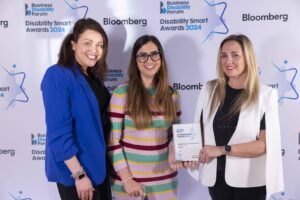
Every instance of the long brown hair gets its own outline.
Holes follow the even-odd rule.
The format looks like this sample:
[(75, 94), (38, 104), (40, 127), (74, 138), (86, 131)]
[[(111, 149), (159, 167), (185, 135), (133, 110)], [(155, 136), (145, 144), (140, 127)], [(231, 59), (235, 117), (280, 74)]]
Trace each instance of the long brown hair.
[(128, 73), (129, 78), (128, 87), (128, 98), (126, 107), (137, 128), (140, 129), (145, 128), (150, 126), (152, 122), (152, 115), (151, 110), (149, 106), (149, 101), (150, 99), (145, 87), (144, 86), (141, 77), (140, 72), (138, 68), (136, 56), (139, 49), (144, 45), (149, 42), (153, 42), (161, 53), (161, 66), (159, 70), (156, 74), (154, 78), (154, 87), (156, 88), (156, 92), (154, 102), (154, 106), (158, 108), (164, 115), (166, 120), (170, 123), (174, 122), (176, 118), (176, 109), (172, 97), (173, 89), (170, 88), (168, 84), (168, 72), (167, 65), (163, 49), (161, 44), (155, 36), (145, 35), (137, 39), (133, 47), (129, 66)]
[(226, 85), (229, 78), (224, 72), (221, 65), (221, 54), (222, 48), (225, 43), (229, 41), (234, 41), (238, 42), (242, 49), (243, 55), (245, 62), (245, 72), (246, 74), (245, 87), (242, 92), (237, 98), (233, 105), (230, 109), (228, 113), (224, 118), (230, 117), (234, 115), (240, 111), (242, 107), (246, 107), (254, 105), (258, 103), (259, 91), (259, 87), (258, 66), (252, 44), (250, 40), (247, 36), (240, 34), (242, 35), (231, 35), (227, 37), (221, 42), (218, 53), (217, 66), (218, 79), (209, 82), (209, 90), (211, 94), (212, 98), (210, 110), (210, 117), (213, 112), (217, 107), (217, 105), (223, 106), (225, 98), (226, 92)]
[(103, 81), (105, 80), (108, 68), (107, 65), (106, 60), (108, 49), (108, 39), (106, 33), (99, 23), (93, 19), (89, 18), (82, 18), (84, 19), (79, 19), (75, 24), (73, 28), (73, 31), (66, 36), (62, 43), (59, 54), (59, 58), (57, 64), (58, 64), (64, 67), (69, 67), (69, 68), (73, 67), (75, 60), (74, 52), (72, 49), (71, 41), (77, 42), (81, 34), (82, 34), (87, 30), (93, 30), (101, 34), (103, 39), (103, 52), (101, 58), (96, 64), (93, 68), (89, 68), (89, 73), (90, 73), (95, 77)]

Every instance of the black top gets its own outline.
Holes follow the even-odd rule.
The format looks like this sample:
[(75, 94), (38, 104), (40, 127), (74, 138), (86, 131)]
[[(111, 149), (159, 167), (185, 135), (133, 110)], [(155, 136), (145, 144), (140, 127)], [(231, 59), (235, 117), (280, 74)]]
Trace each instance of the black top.
[(103, 132), (106, 144), (107, 144), (111, 128), (111, 125), (108, 113), (108, 109), (110, 98), (110, 94), (104, 85), (101, 81), (95, 78), (91, 75), (88, 76), (84, 74), (84, 76), (86, 79), (89, 85), (93, 91), (96, 97), (98, 102), (101, 121), (102, 122)]
[[(224, 119), (224, 116), (228, 113), (230, 108), (234, 103), (241, 93), (242, 93), (243, 89), (237, 89), (231, 88), (228, 84), (226, 87), (226, 93), (225, 97), (224, 104), (222, 107), (220, 106), (217, 111), (213, 122), (213, 127), (216, 145), (218, 146), (222, 146), (227, 145), (233, 134), (236, 128), (238, 121), (240, 113), (240, 111), (230, 118)], [(223, 172), (225, 172), (225, 166), (226, 162), (225, 155), (224, 155), (217, 158), (217, 170), (219, 170)], [(260, 130), (265, 130), (265, 115), (264, 113), (260, 126)]]

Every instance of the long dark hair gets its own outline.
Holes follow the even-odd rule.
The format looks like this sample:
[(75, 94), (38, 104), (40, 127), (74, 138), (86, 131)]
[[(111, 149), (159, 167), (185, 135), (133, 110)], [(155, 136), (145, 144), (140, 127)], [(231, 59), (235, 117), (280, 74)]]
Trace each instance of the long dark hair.
[(154, 36), (148, 35), (144, 35), (137, 39), (133, 47), (129, 66), (128, 73), (129, 77), (128, 86), (128, 98), (126, 107), (130, 114), (137, 128), (140, 129), (145, 128), (151, 125), (152, 119), (151, 111), (149, 105), (149, 96), (146, 91), (144, 87), (138, 67), (137, 62), (136, 55), (139, 49), (144, 45), (149, 42), (153, 42), (157, 47), (161, 54), (161, 66), (159, 70), (155, 75), (154, 80), (154, 87), (157, 89), (154, 102), (155, 107), (159, 108), (161, 112), (163, 112), (165, 117), (167, 121), (171, 123), (175, 121), (176, 117), (176, 107), (173, 102), (172, 95), (172, 91), (168, 84), (168, 72), (167, 65), (163, 49), (161, 44), (158, 39)]
[(72, 67), (75, 61), (74, 52), (72, 49), (71, 41), (77, 42), (81, 34), (85, 32), (87, 30), (93, 30), (101, 34), (103, 39), (103, 52), (101, 58), (96, 64), (93, 68), (89, 68), (89, 73), (91, 73), (94, 77), (99, 79), (103, 82), (105, 80), (108, 68), (107, 65), (106, 60), (108, 49), (108, 39), (106, 33), (102, 27), (98, 22), (93, 19), (89, 18), (82, 18), (84, 19), (79, 19), (75, 24), (73, 28), (73, 31), (66, 36), (62, 43), (59, 54), (59, 58), (57, 64), (58, 64), (64, 67)]

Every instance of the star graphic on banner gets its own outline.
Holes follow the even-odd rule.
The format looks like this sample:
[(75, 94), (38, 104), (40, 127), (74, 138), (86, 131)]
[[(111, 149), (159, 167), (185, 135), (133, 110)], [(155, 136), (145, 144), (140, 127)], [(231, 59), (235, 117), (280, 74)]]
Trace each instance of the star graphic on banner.
[(283, 192), (278, 192), (280, 193), (276, 193), (272, 195), (270, 199), (273, 200), (284, 200), (285, 193)]
[[(223, 18), (225, 11), (227, 7), (227, 3), (225, 2), (221, 2), (217, 3), (213, 2), (215, 1), (209, 2), (206, 0), (204, 0), (208, 5), (209, 6), (207, 10), (206, 11), (207, 15), (209, 18), (209, 24), (208, 34), (204, 40), (203, 43), (208, 39), (210, 39), (212, 38), (214, 34), (226, 34), (230, 31), (229, 30)], [(221, 6), (223, 7), (222, 11), (220, 15), (217, 14), (216, 7), (219, 7), (217, 6)], [(217, 31), (216, 28), (217, 27), (221, 26), (220, 25), (225, 29), (223, 30)]]
[[(14, 106), (15, 102), (28, 102), (29, 99), (27, 95), (24, 90), (23, 86), (24, 80), (25, 82), (26, 74), (23, 72), (17, 72), (19, 73), (9, 72), (8, 70), (1, 66), (0, 69), (0, 107), (5, 110), (7, 110), (10, 106)], [(15, 65), (12, 66), (15, 68)], [(19, 80), (21, 81), (17, 81), (17, 79)]]
[[(299, 98), (299, 95), (297, 90), (294, 84), (295, 79), (297, 75), (297, 69), (293, 67), (281, 66), (276, 65), (278, 64), (272, 63), (273, 67), (262, 70), (260, 68), (259, 72), (261, 79), (271, 87), (276, 88), (278, 92), (278, 102), (284, 102), (281, 100), (295, 100)], [(283, 63), (286, 65), (288, 62), (286, 59)]]
[(13, 199), (14, 200), (31, 200), (31, 198), (23, 198), (21, 197), (23, 192), (24, 191), (19, 191), (19, 195), (17, 196), (15, 196), (10, 193), (8, 193)]
[[(77, 6), (76, 3), (72, 3), (72, 6), (71, 3), (68, 2), (68, 0), (64, 0), (65, 3), (71, 8), (75, 10), (78, 9), (85, 9), (85, 13), (83, 17), (81, 18), (86, 18), (86, 16), (88, 12), (88, 7), (85, 5), (81, 6)], [(78, 0), (74, 0), (77, 1), (78, 3)]]
[[(287, 80), (286, 78), (285, 86), (286, 85), (290, 86), (289, 90), (287, 87), (287, 91), (284, 90), (283, 90), (281, 95), (279, 96), (279, 100), (277, 101), (280, 101), (284, 99), (288, 99), (295, 100), (299, 98), (299, 95), (294, 85), (294, 81), (296, 77), (297, 73), (297, 69), (296, 68), (292, 68), (278, 67), (276, 64), (272, 63), (273, 65), (279, 72), (287, 74), (288, 73), (290, 73), (292, 76), (291, 80)], [(293, 95), (285, 95), (288, 91), (292, 91)], [(286, 64), (289, 62), (287, 60), (283, 62)]]

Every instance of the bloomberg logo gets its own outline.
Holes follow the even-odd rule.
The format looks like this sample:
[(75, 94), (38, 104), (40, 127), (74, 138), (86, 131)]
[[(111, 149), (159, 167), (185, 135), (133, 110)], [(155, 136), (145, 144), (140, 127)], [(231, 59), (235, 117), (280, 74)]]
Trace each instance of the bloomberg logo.
[(280, 21), (284, 22), (288, 21), (288, 14), (274, 14), (270, 13), (261, 15), (252, 15), (249, 13), (245, 14), (242, 14), (242, 21)]
[(200, 83), (196, 84), (185, 84), (177, 83), (173, 83), (173, 88), (176, 90), (201, 90), (203, 86), (204, 85)]
[(7, 28), (8, 26), (8, 21), (6, 20), (0, 20), (0, 26), (4, 28)]
[(15, 150), (13, 149), (0, 149), (0, 155), (8, 155), (12, 157), (15, 156)]
[(129, 17), (130, 18), (124, 19), (115, 19), (107, 18), (103, 18), (103, 24), (106, 25), (138, 25), (147, 26), (147, 19), (133, 19)]

